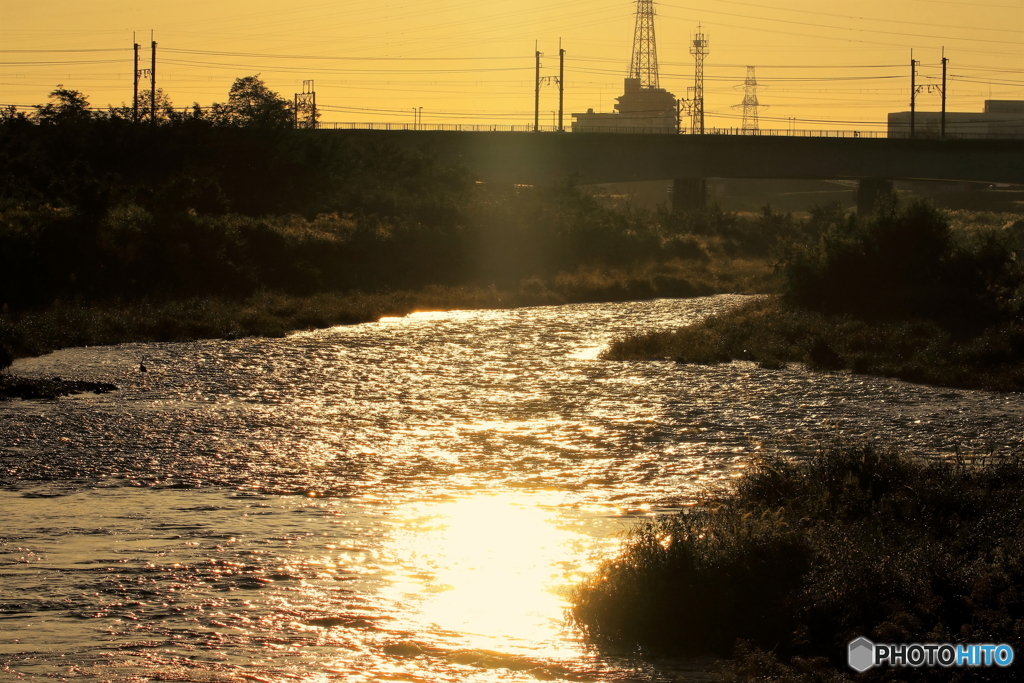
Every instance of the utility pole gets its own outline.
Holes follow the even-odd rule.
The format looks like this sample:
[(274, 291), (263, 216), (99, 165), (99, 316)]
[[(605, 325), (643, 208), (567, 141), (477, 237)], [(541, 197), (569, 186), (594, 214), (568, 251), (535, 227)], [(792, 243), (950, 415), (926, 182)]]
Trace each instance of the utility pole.
[(946, 121), (946, 97), (947, 75), (947, 66), (948, 60), (944, 55), (944, 46), (942, 49), (942, 76), (941, 99), (941, 124), (940, 136), (945, 139)]
[(135, 40), (135, 35), (133, 32), (133, 51), (134, 55), (133, 88), (132, 119), (133, 123), (138, 123), (140, 119), (139, 104), (139, 83), (141, 78), (146, 77), (150, 78), (151, 90), (150, 97), (151, 119), (155, 121), (155, 91), (156, 41), (152, 42), (152, 61), (150, 69), (139, 69), (141, 46)]
[(151, 60), (151, 87), (150, 91), (151, 121), (155, 126), (157, 120), (156, 105), (156, 54), (157, 44), (155, 40), (151, 40), (152, 57)]
[(133, 123), (138, 123), (138, 99), (139, 73), (139, 56), (140, 46), (136, 41), (133, 33), (134, 64), (133, 75), (133, 100), (132, 119)]
[(540, 79), (540, 60), (541, 54), (535, 40), (535, 109), (534, 132), (539, 132), (539, 100), (541, 80)]
[(910, 137), (915, 138), (915, 106), (917, 89), (916, 86), (916, 66), (919, 62), (914, 60), (912, 50), (910, 63), (911, 69), (911, 88), (910, 111)]
[(559, 74), (559, 100), (558, 121), (557, 132), (564, 132), (563, 118), (564, 112), (564, 68), (565, 52), (560, 43), (559, 52), (560, 59)]

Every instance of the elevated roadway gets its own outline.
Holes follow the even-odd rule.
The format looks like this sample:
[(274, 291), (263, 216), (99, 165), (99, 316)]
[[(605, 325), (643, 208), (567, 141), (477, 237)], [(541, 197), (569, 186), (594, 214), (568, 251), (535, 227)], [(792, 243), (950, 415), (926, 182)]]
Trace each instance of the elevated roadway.
[(354, 141), (387, 144), (403, 149), (420, 150), (446, 160), (461, 161), (478, 181), (498, 183), (546, 184), (574, 177), (581, 184), (679, 179), (724, 178), (787, 179), (919, 179), (1024, 184), (1024, 140), (962, 140), (817, 137), (784, 137), (741, 135), (665, 135), (653, 134), (336, 130), (317, 134), (346, 136)]

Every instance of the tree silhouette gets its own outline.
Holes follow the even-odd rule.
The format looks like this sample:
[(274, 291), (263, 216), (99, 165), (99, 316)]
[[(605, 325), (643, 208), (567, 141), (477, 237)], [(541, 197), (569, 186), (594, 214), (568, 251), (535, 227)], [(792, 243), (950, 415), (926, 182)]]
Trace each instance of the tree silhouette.
[(228, 103), (214, 103), (211, 116), (215, 124), (238, 127), (279, 128), (291, 128), (293, 124), (292, 104), (277, 93), (269, 89), (258, 75), (237, 78), (229, 91)]
[(76, 90), (64, 88), (63, 84), (58, 84), (57, 88), (49, 93), (50, 102), (44, 105), (36, 105), (36, 112), (34, 117), (38, 122), (48, 124), (89, 120), (94, 117), (89, 109), (90, 105), (86, 96)]
[[(156, 88), (156, 115), (158, 120), (171, 118), (173, 110), (173, 104), (162, 88)], [(151, 95), (149, 89), (139, 91), (137, 100), (139, 121), (151, 121), (150, 111)], [(109, 113), (113, 117), (131, 120), (133, 116), (133, 109), (131, 105), (122, 104), (118, 107), (110, 107)]]

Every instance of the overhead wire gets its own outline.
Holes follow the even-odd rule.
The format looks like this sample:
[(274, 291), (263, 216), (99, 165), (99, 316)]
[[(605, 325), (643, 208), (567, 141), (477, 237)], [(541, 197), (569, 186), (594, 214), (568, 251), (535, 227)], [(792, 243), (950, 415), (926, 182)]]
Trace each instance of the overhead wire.
[(497, 67), (466, 69), (420, 69), (416, 70), (404, 69), (353, 69), (349, 68), (342, 70), (335, 68), (313, 67), (268, 67), (264, 65), (252, 65), (217, 62), (203, 62), (191, 60), (163, 59), (162, 63), (210, 68), (228, 67), (255, 70), (261, 73), (266, 72), (329, 73), (402, 74), (432, 74), (455, 73), (485, 73), (490, 72), (529, 71), (533, 68), (528, 66), (518, 67)]
[[(718, 10), (711, 10), (706, 7), (696, 8), (689, 6), (660, 3), (664, 6), (691, 11), (754, 19), (758, 21), (765, 21), (838, 30), (843, 31), (851, 31), (923, 38), (932, 38), (946, 40), (964, 40), (978, 43), (977, 39), (954, 36), (939, 36), (924, 34), (854, 27), (846, 27), (769, 17), (753, 16)], [(985, 43), (996, 43), (1020, 46), (1020, 41), (1012, 41), (992, 39), (985, 39)]]
[[(721, 3), (745, 6), (774, 11), (781, 11), (795, 13), (834, 17), (862, 21), (906, 24), (904, 20), (883, 18), (863, 17), (858, 17), (836, 13), (785, 7), (764, 5), (736, 0), (715, 0)], [(936, 24), (928, 22), (915, 21), (916, 26), (927, 26), (943, 28), (952, 28), (961, 31), (966, 29), (998, 32), (1021, 33), (1022, 29), (1013, 29), (941, 24)], [(988, 5), (992, 7), (997, 7), (1009, 9), (1012, 7)], [(969, 3), (973, 6), (985, 6), (978, 3)], [(1015, 9), (1024, 10), (1024, 7), (1019, 6)]]

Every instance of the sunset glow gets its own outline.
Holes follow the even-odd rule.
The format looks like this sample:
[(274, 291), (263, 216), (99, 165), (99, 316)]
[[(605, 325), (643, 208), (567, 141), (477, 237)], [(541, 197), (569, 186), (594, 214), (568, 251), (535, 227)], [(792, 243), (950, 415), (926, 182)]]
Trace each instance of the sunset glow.
[[(141, 46), (143, 66), (149, 67), (151, 34), (158, 45), (157, 84), (177, 107), (224, 101), (235, 77), (257, 74), (287, 99), (302, 91), (303, 80), (313, 80), (323, 122), (388, 122), (525, 124), (533, 121), (535, 40), (542, 57), (541, 124), (550, 125), (557, 107), (558, 42), (567, 50), (565, 112), (611, 111), (630, 61), (634, 4), (626, 0), (500, 3), (442, 2), (366, 4), (301, 0), (286, 6), (262, 1), (143, 3), (125, 1), (16, 3), (5, 0), (0, 9), (0, 103), (25, 108), (41, 103), (58, 83), (85, 93), (96, 108), (132, 101), (132, 35)], [(885, 113), (908, 109), (910, 50), (921, 63), (919, 84), (938, 85), (942, 48), (950, 61), (949, 111), (980, 111), (985, 99), (1024, 99), (1024, 6), (1018, 1), (956, 2), (859, 0), (836, 6), (810, 0), (714, 0), (702, 3), (677, 0), (654, 3), (662, 87), (683, 98), (694, 80), (689, 40), (699, 24), (709, 39), (710, 53), (705, 64), (705, 95), (708, 126), (738, 126), (746, 66), (757, 66), (763, 128), (884, 129)], [(923, 93), (918, 105), (921, 110), (939, 110), (938, 95)]]

